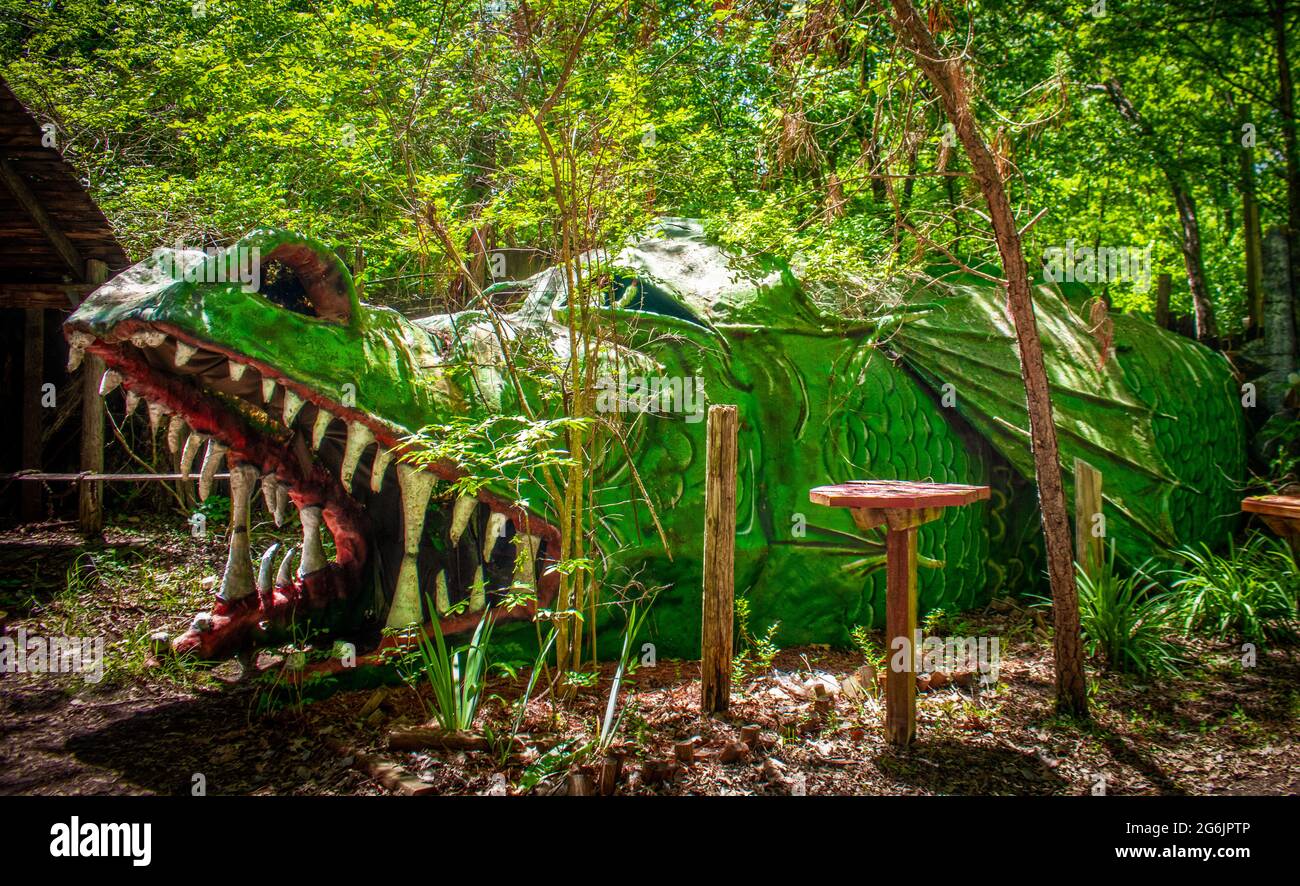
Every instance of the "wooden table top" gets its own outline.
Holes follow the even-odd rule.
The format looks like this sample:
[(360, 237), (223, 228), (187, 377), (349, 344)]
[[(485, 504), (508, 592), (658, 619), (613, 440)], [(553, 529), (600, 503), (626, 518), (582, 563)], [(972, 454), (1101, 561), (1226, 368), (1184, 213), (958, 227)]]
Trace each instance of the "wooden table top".
[(953, 484), (886, 480), (882, 481), (856, 481), (814, 488), (809, 494), (810, 502), (832, 507), (894, 509), (940, 508), (963, 505), (990, 498), (990, 487)]
[(1246, 512), (1278, 517), (1300, 520), (1300, 496), (1272, 495), (1251, 497), (1244, 499), (1242, 503), (1242, 510)]

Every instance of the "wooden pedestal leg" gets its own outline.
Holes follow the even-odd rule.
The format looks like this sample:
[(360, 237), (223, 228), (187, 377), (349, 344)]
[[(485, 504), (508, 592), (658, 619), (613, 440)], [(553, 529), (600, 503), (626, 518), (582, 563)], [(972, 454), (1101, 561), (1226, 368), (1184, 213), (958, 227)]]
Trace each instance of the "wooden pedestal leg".
[[(916, 588), (916, 527), (901, 529), (889, 529), (886, 534), (887, 572), (886, 635), (889, 642), (889, 668), (886, 679), (886, 737), (890, 744), (900, 748), (909, 745), (915, 734), (916, 686), (916, 663), (919, 650), (914, 648), (917, 615)], [(898, 638), (904, 638), (902, 662), (906, 665), (906, 670), (895, 669), (894, 665), (898, 660)]]

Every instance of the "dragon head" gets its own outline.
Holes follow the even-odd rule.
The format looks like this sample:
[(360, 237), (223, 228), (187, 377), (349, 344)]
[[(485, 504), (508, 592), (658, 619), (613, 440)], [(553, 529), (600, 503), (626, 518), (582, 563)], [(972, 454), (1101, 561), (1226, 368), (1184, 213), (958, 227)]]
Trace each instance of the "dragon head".
[[(90, 352), (107, 367), (100, 393), (123, 387), (131, 410), (144, 402), (155, 430), (166, 421), (168, 443), (187, 475), (193, 470), (205, 499), (222, 459), (229, 466), (232, 516), (229, 557), (213, 612), (200, 615), (174, 646), (211, 660), (273, 635), (306, 614), (338, 628), (399, 627), (421, 620), (426, 594), (440, 611), (468, 609), (443, 620), (450, 632), (478, 619), (516, 581), (536, 586), (536, 601), (501, 612), (502, 619), (523, 618), (553, 597), (557, 578), (542, 565), (558, 548), (558, 533), (504, 488), (487, 484), (474, 497), (451, 492), (457, 468), (439, 463), (418, 466), (401, 460), (412, 433), (484, 408), (502, 389), (482, 372), (450, 367), (454, 344), (394, 311), (360, 304), (350, 272), (328, 248), (304, 236), (261, 229), (219, 253), (161, 249), (93, 293), (65, 324), (75, 362)], [(291, 503), (300, 513), (303, 536), (296, 570), (291, 548), (276, 565), (273, 549), (254, 562), (248, 539), (249, 515), (260, 479), (262, 497), (278, 525), (285, 520)], [(328, 563), (320, 534), (322, 521), (332, 537), (337, 557)]]

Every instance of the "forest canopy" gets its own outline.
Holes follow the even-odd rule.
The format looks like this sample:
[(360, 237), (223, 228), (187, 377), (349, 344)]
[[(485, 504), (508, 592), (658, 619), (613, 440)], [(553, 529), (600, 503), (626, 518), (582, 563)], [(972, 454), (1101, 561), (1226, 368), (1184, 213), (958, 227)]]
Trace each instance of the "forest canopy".
[[(834, 0), (796, 3), (666, 0), (449, 3), (420, 0), (270, 0), (266, 2), (0, 2), (0, 71), (84, 177), (134, 259), (161, 245), (219, 246), (258, 226), (290, 227), (364, 256), (365, 298), (406, 308), (440, 308), (466, 274), (491, 282), (484, 254), (509, 249), (512, 268), (536, 269), (553, 257), (557, 229), (547, 152), (563, 141), (591, 195), (586, 210), (597, 238), (612, 242), (664, 215), (700, 217), (720, 240), (742, 252), (788, 256), (804, 276), (864, 291), (924, 253), (996, 261), (979, 192), (928, 83), (899, 51), (876, 4)], [(1051, 249), (1124, 248), (1146, 257), (1150, 274), (1171, 273), (1173, 313), (1191, 314), (1177, 186), (1195, 211), (1206, 289), (1221, 335), (1240, 334), (1249, 318), (1250, 231), (1287, 223), (1288, 128), (1294, 153), (1294, 110), (1279, 88), (1279, 51), (1294, 45), (1297, 19), (1270, 0), (1165, 4), (1037, 1), (929, 3), (929, 27), (969, 60), (980, 126), (1003, 159), (1031, 263)], [(1152, 313), (1156, 289), (1149, 280), (1127, 279), (1097, 285), (1115, 309)]]

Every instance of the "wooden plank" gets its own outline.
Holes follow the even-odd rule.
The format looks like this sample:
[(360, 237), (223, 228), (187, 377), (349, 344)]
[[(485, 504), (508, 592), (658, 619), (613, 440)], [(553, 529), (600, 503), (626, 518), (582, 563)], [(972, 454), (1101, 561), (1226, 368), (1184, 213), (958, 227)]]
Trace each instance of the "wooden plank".
[(958, 506), (989, 498), (992, 492), (988, 486), (895, 481), (854, 481), (847, 483), (818, 487), (810, 491), (809, 498), (812, 503), (835, 507), (887, 509), (902, 509)]
[[(102, 473), (104, 466), (104, 402), (98, 391), (105, 368), (102, 358), (88, 352), (83, 359), (81, 392), (82, 408), (82, 431), (80, 465), (82, 472)], [(79, 522), (82, 533), (89, 537), (99, 536), (103, 529), (102, 482), (91, 481), (79, 483)], [(97, 286), (107, 279), (108, 268), (102, 261), (92, 260), (87, 263), (85, 280)]]
[(88, 284), (28, 283), (0, 283), (0, 308), (26, 309), (33, 308), (60, 310), (68, 310), (71, 306), (79, 303), (94, 287)]
[(85, 281), (87, 268), (80, 254), (67, 237), (54, 223), (37, 197), (33, 194), (24, 178), (5, 157), (0, 157), (0, 180), (37, 225), (76, 279)]
[(1242, 510), (1246, 512), (1287, 518), (1300, 519), (1300, 497), (1296, 496), (1271, 495), (1245, 498), (1242, 503)]
[(735, 405), (714, 405), (709, 408), (707, 428), (705, 511), (705, 528), (703, 550), (703, 599), (701, 673), (701, 712), (717, 713), (728, 711), (733, 653), (734, 587), (734, 549), (735, 545), (738, 412)]
[(1097, 517), (1103, 513), (1102, 474), (1082, 459), (1076, 458), (1074, 462), (1075, 508), (1075, 560), (1087, 575), (1096, 579), (1104, 562), (1104, 537), (1094, 534)]
[(943, 507), (927, 507), (920, 508), (852, 508), (851, 513), (858, 528), (864, 531), (881, 526), (886, 526), (890, 529), (914, 528), (942, 517)]
[[(40, 470), (43, 461), (42, 432), (43, 420), (41, 399), (44, 369), (44, 310), (30, 308), (25, 311), (23, 388), (22, 393), (22, 468), (32, 470)], [(23, 486), (21, 497), (21, 517), (24, 522), (37, 522), (44, 517), (42, 486), (34, 483)]]
[(886, 534), (887, 577), (886, 634), (888, 642), (889, 666), (886, 677), (886, 739), (892, 746), (902, 748), (910, 744), (915, 734), (916, 690), (916, 663), (919, 650), (914, 647), (917, 618), (916, 583), (916, 527), (898, 530), (890, 529)]

